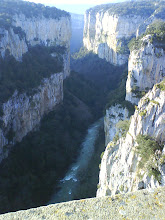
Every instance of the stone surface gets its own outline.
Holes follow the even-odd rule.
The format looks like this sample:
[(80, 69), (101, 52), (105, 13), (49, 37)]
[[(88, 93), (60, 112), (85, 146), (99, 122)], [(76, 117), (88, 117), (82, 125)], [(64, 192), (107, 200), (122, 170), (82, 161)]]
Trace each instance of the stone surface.
[[(12, 95), (7, 102), (1, 103), (3, 106), (3, 114), (0, 118), (3, 125), (0, 130), (0, 162), (7, 157), (10, 149), (14, 144), (15, 142), (19, 141), (37, 126), (44, 115), (50, 111), (63, 100), (63, 81), (70, 73), (70, 49), (71, 25), (70, 14), (56, 18), (45, 18), (42, 13), (35, 16), (26, 16), (22, 12), (12, 15), (12, 24), (10, 28), (0, 28), (0, 55), (4, 58), (7, 51), (16, 58), (15, 59), (21, 62), (23, 54), (27, 52), (29, 48), (36, 45), (48, 46), (63, 46), (66, 48), (63, 55), (63, 71), (55, 74), (52, 71), (52, 75), (48, 78), (43, 79), (41, 85), (31, 91), (33, 95), (29, 95), (25, 93), (19, 95), (17, 91)], [(50, 54), (53, 56), (57, 56), (57, 54)], [(17, 34), (15, 30), (19, 30)]]
[(134, 104), (138, 104), (139, 99), (140, 101), (140, 97), (138, 94), (139, 92), (143, 92), (147, 91), (152, 88), (154, 84), (158, 83), (162, 80), (165, 75), (165, 54), (163, 49), (161, 48), (155, 48), (153, 44), (151, 44), (149, 40), (151, 36), (147, 35), (142, 40), (142, 46), (137, 50), (135, 50), (131, 51), (131, 53), (129, 57), (128, 68), (128, 76), (126, 86), (126, 100), (129, 101)]
[[(154, 188), (159, 186), (160, 184), (157, 179), (154, 178), (154, 176), (149, 177), (146, 166), (139, 170), (138, 165), (141, 158), (137, 154), (135, 150), (137, 145), (136, 138), (139, 134), (148, 135), (155, 138), (161, 145), (165, 145), (165, 92), (154, 86), (154, 88), (145, 95), (140, 101), (138, 105), (137, 109), (134, 114), (131, 118), (131, 123), (129, 129), (125, 138), (120, 138), (117, 143), (111, 142), (107, 145), (105, 152), (102, 159), (101, 166), (97, 196), (113, 195), (119, 193), (123, 193), (137, 190), (142, 187), (143, 188)], [(164, 178), (165, 174), (164, 166), (165, 160), (160, 158), (164, 158), (165, 151), (163, 150), (160, 154), (156, 161), (153, 159), (153, 166), (157, 167), (161, 174), (161, 185), (164, 185)]]
[(138, 219), (147, 220), (164, 220), (165, 212), (165, 188), (163, 187), (151, 191), (141, 190), (138, 192), (121, 195), (117, 195), (113, 197), (105, 197), (88, 199), (57, 204), (41, 207), (35, 209), (31, 209), (24, 211), (19, 211), (14, 213), (10, 213), (2, 215), (0, 215), (0, 220), (20, 220), (24, 219), (31, 220), (45, 219), (50, 220), (82, 220), (120, 220), (129, 219), (140, 220)]
[[(18, 14), (13, 15), (13, 22), (11, 28), (9, 28), (9, 30), (2, 28), (0, 28), (0, 32), (1, 36), (0, 41), (0, 53), (3, 58), (7, 49), (10, 53), (12, 55), (19, 61), (22, 59), (22, 55), (28, 51), (28, 47), (30, 46), (34, 46), (40, 44), (46, 46), (64, 46), (69, 49), (70, 45), (71, 31), (71, 21), (69, 16), (61, 17), (57, 19), (49, 18), (49, 19), (43, 16), (41, 17), (27, 17), (23, 14), (22, 13)], [(20, 36), (20, 34), (15, 34), (13, 30), (14, 30), (12, 26), (16, 27), (17, 28), (19, 27), (24, 34), (24, 35)]]
[(103, 11), (101, 10), (95, 13), (91, 9), (86, 12), (85, 16), (84, 39), (83, 38), (84, 46), (89, 50), (91, 50), (96, 53), (99, 57), (104, 59), (104, 58), (109, 62), (116, 65), (121, 65), (127, 62), (128, 58), (128, 53), (119, 53), (118, 51), (119, 43), (120, 45), (122, 39), (128, 39), (133, 36), (136, 35), (136, 29), (137, 31), (139, 25), (143, 23), (146, 19), (148, 17), (143, 17), (130, 14), (125, 16), (113, 15), (109, 14), (108, 9), (107, 11)]
[(119, 105), (112, 106), (108, 109), (106, 110), (106, 114), (104, 118), (104, 123), (105, 139), (105, 145), (107, 146), (108, 143), (113, 140), (114, 137), (117, 131), (116, 125), (120, 120), (124, 120), (128, 119), (128, 116), (129, 114), (127, 109), (122, 107), (122, 106), (118, 104)]
[[(21, 141), (24, 136), (29, 132), (35, 128), (39, 123), (44, 114), (45, 114), (52, 110), (58, 104), (63, 100), (63, 73), (56, 73), (49, 78), (45, 78), (42, 83), (37, 89), (36, 87), (33, 95), (28, 96), (26, 93), (20, 94), (16, 91), (12, 97), (5, 103), (3, 105), (3, 111), (4, 113), (2, 117), (3, 125), (3, 129), (4, 130), (0, 129), (0, 141), (1, 139), (0, 146), (0, 161), (5, 158), (8, 154), (10, 147), (17, 141)], [(7, 138), (8, 134), (12, 129), (13, 136), (10, 141)]]

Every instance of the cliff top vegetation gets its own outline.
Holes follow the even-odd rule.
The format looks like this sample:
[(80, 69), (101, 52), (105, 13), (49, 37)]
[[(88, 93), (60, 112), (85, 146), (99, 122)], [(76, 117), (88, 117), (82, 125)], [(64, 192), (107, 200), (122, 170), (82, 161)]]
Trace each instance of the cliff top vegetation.
[(50, 7), (46, 6), (46, 8), (44, 5), (21, 1), (9, 1), (1, 0), (0, 3), (0, 27), (9, 27), (13, 24), (11, 23), (14, 22), (12, 16), (16, 14), (23, 14), (27, 17), (29, 18), (34, 17), (40, 17), (44, 16), (45, 18), (49, 18), (58, 19), (61, 17), (66, 17), (66, 16), (70, 17), (70, 15), (69, 13), (62, 10), (58, 9), (54, 7)]
[[(8, 99), (14, 92), (16, 90), (19, 92), (30, 92), (31, 94), (33, 88), (35, 88), (41, 84), (43, 79), (49, 77), (53, 73), (57, 73), (63, 71), (63, 60), (62, 55), (66, 49), (63, 47), (49, 47), (49, 48), (41, 46), (36, 46), (31, 48), (28, 53), (24, 54), (21, 62), (16, 61), (13, 56), (7, 55), (5, 59), (0, 58), (0, 105)], [(51, 53), (56, 53), (59, 55), (55, 57), (51, 56)]]
[(137, 50), (142, 47), (147, 45), (148, 43), (148, 39), (146, 42), (144, 39), (145, 36), (150, 35), (149, 41), (156, 47), (159, 48), (163, 48), (165, 51), (165, 22), (161, 21), (157, 21), (148, 26), (148, 29), (147, 27), (146, 32), (139, 37), (138, 38), (134, 38), (129, 42), (128, 46), (130, 50), (130, 51), (135, 50)]
[(149, 1), (145, 0), (147, 1), (126, 2), (111, 4), (106, 4), (97, 6), (87, 10), (87, 14), (88, 12), (93, 13), (106, 12), (106, 11), (111, 15), (120, 15), (124, 16), (129, 15), (139, 15), (144, 17), (148, 17), (152, 14), (153, 14), (156, 9), (158, 10), (157, 16), (159, 17), (163, 15), (161, 14), (164, 13), (165, 3), (165, 2), (159, 0), (155, 1), (153, 0)]

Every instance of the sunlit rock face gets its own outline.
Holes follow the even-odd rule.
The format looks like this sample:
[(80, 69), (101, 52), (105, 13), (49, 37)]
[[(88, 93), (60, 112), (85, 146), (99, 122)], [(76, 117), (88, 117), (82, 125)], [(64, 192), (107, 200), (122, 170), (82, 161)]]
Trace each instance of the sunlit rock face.
[(127, 108), (123, 108), (119, 103), (118, 105), (112, 106), (108, 109), (106, 110), (106, 114), (104, 118), (104, 123), (105, 139), (105, 145), (106, 145), (111, 141), (112, 141), (117, 131), (116, 125), (120, 120), (124, 120), (128, 119), (129, 112), (128, 112)]
[(69, 52), (71, 33), (71, 22), (69, 16), (61, 17), (59, 19), (47, 18), (43, 16), (41, 17), (26, 17), (23, 13), (19, 14), (13, 15), (13, 21), (10, 29), (0, 28), (0, 54), (4, 58), (6, 50), (18, 60), (22, 60), (22, 55), (28, 51), (28, 47), (37, 45), (54, 46), (65, 46)]
[[(99, 178), (99, 188), (97, 192), (97, 196), (111, 195), (133, 191), (145, 188), (154, 188), (165, 184), (165, 163), (164, 159), (165, 153), (165, 133), (164, 135), (165, 127), (165, 92), (156, 86), (147, 93), (140, 101), (138, 105), (137, 109), (134, 114), (131, 118), (131, 123), (128, 131), (125, 138), (120, 138), (117, 143), (109, 142), (104, 153), (101, 164), (101, 168)], [(147, 167), (150, 164), (145, 164), (143, 168), (139, 168), (139, 161), (142, 159), (136, 151), (137, 144), (136, 139), (139, 134), (148, 135), (155, 139), (164, 149), (161, 151), (156, 151), (155, 155), (151, 155), (149, 161), (146, 163), (151, 163), (154, 169), (159, 172), (159, 178), (153, 175), (149, 175)]]
[(165, 75), (165, 54), (163, 49), (161, 48), (157, 48), (151, 43), (150, 42), (150, 36), (148, 35), (142, 39), (142, 43), (140, 48), (136, 50), (131, 51), (131, 53), (129, 57), (128, 68), (128, 76), (126, 86), (126, 100), (129, 101), (134, 104), (138, 104), (138, 100), (139, 101), (141, 96), (143, 96), (145, 92), (152, 88), (154, 84), (158, 83), (162, 80)]
[(135, 35), (136, 35), (136, 31), (139, 25), (145, 21), (146, 17), (142, 17), (137, 15), (127, 15), (123, 16), (117, 15), (113, 15), (109, 14), (108, 10), (104, 11), (101, 10), (95, 13), (92, 9), (86, 12), (85, 17), (84, 39), (83, 41), (86, 48), (98, 54), (99, 57), (105, 59), (109, 62), (116, 65), (121, 65), (127, 62), (129, 52), (124, 50), (126, 46), (123, 41), (126, 41)]
[(105, 59), (109, 62), (115, 65), (122, 65), (128, 61), (129, 53), (128, 44), (131, 38), (139, 36), (144, 33), (150, 24), (159, 20), (165, 20), (164, 13), (164, 9), (165, 5), (164, 2), (159, 2), (155, 3), (150, 1), (143, 2), (135, 1), (134, 3), (132, 2), (112, 4), (107, 4), (94, 7), (86, 11), (85, 16), (84, 38), (83, 41), (84, 45), (87, 49), (92, 51), (97, 54), (101, 58)]

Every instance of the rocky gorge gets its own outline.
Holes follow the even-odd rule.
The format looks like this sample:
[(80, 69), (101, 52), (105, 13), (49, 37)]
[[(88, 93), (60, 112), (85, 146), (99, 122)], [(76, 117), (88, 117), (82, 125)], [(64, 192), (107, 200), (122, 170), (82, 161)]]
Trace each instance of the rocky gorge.
[[(89, 200), (82, 200), (77, 203), (63, 203), (58, 211), (58, 206), (50, 206), (37, 209), (30, 214), (42, 211), (37, 215), (43, 218), (51, 217), (48, 210), (56, 209), (53, 215), (60, 219), (69, 219), (81, 211), (85, 220), (90, 216), (94, 219), (108, 219), (107, 202), (111, 204), (111, 211), (115, 206), (119, 212), (119, 220), (133, 215), (124, 210), (128, 200), (133, 201), (134, 207), (145, 219), (150, 218), (150, 205), (146, 201), (146, 195), (151, 198), (153, 207), (162, 208), (164, 201), (162, 197), (164, 188), (160, 189), (154, 189), (165, 185), (165, 78), (164, 54), (165, 48), (165, 5), (164, 1), (159, 0), (155, 1), (138, 1), (101, 5), (90, 9), (86, 11), (83, 43), (85, 47), (71, 57), (71, 75), (70, 71), (70, 40), (71, 34), (70, 15), (63, 11), (30, 3), (26, 5), (31, 13), (27, 14), (24, 3), (18, 3), (19, 10), (13, 6), (10, 17), (0, 17), (3, 21), (0, 31), (0, 62), (1, 68), (0, 75), (3, 80), (0, 85), (1, 117), (0, 142), (1, 146), (0, 181), (0, 201), (1, 213), (40, 206), (50, 201), (67, 201), (67, 198), (77, 199), (89, 197), (94, 197), (97, 188), (97, 198)], [(103, 109), (106, 103), (104, 122), (105, 144), (101, 128), (102, 120), (97, 121), (102, 115)], [(96, 214), (89, 208), (86, 215), (86, 207), (79, 203), (90, 204), (95, 204)], [(17, 69), (25, 65), (28, 69), (22, 77)], [(82, 29), (82, 15), (80, 17), (74, 30)], [(74, 206), (72, 211), (64, 211), (70, 204)], [(100, 168), (98, 185), (96, 186), (98, 171), (95, 167)], [(21, 217), (27, 214), (29, 219), (29, 212), (20, 212)], [(142, 206), (139, 200), (139, 196), (145, 202)], [(101, 151), (105, 150), (101, 155), (101, 163), (98, 167)], [(15, 79), (15, 85), (9, 79), (13, 80), (13, 70)], [(143, 213), (142, 209), (145, 205), (147, 212)], [(100, 202), (103, 210), (99, 212)], [(153, 211), (153, 220), (157, 214)], [(135, 192), (146, 188), (146, 191)], [(6, 94), (3, 98), (3, 88)], [(72, 15), (75, 21), (77, 16)], [(129, 208), (133, 207), (129, 202)], [(6, 216), (0, 216), (3, 220)]]
[[(0, 43), (0, 52), (2, 59), (6, 59), (7, 53), (15, 58), (18, 62), (22, 62), (23, 56), (28, 53), (29, 49), (39, 45), (47, 47), (65, 47), (65, 50), (56, 52), (54, 50), (50, 55), (54, 58), (60, 58), (63, 66), (58, 73), (58, 68), (53, 70), (55, 71), (50, 74), (50, 77), (44, 77), (36, 88), (31, 89), (33, 95), (28, 96), (27, 92), (21, 93), (16, 89), (6, 101), (2, 105), (2, 112), (1, 121), (3, 125), (0, 130), (1, 136), (0, 141), (1, 157), (0, 155), (1, 160), (7, 157), (9, 150), (13, 144), (19, 141), (37, 126), (40, 122), (44, 114), (50, 112), (58, 104), (63, 100), (63, 81), (70, 73), (70, 48), (71, 26), (70, 15), (59, 10), (55, 15), (46, 15), (50, 10), (42, 7), (43, 13), (33, 14), (35, 9), (40, 10), (38, 6), (34, 4), (30, 5), (18, 4), (15, 7), (10, 1), (11, 13), (7, 21), (2, 17), (4, 21), (0, 28), (0, 34), (1, 38)], [(27, 14), (24, 7), (28, 7), (32, 14)], [(2, 6), (1, 10), (5, 10), (6, 4), (5, 2)]]

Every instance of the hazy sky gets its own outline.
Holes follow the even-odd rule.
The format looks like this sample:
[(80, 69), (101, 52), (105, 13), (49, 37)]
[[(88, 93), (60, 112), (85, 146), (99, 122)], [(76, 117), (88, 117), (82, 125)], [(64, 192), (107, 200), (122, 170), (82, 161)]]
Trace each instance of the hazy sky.
[(120, 2), (125, 1), (127, 0), (108, 0), (110, 1), (104, 0), (25, 0), (28, 1), (38, 3), (40, 3), (51, 6), (54, 6), (61, 9), (74, 13), (84, 14), (87, 9), (92, 7), (96, 5), (102, 4), (116, 2)]

